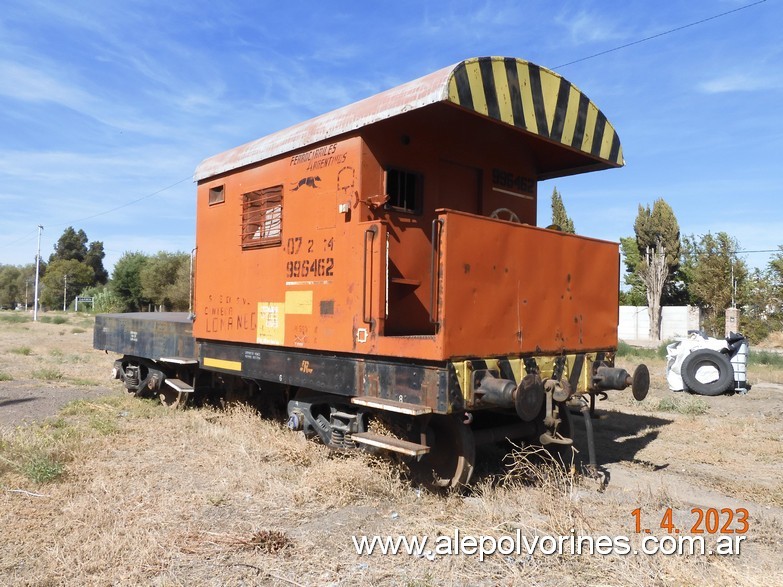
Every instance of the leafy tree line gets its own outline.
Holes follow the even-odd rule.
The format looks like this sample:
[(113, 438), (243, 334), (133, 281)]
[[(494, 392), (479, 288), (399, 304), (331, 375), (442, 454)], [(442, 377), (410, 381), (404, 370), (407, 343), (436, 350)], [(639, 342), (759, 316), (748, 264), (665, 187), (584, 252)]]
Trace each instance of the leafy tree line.
[[(783, 247), (769, 262), (766, 268), (750, 271), (746, 262), (741, 256), (741, 246), (737, 239), (724, 232), (680, 236), (675, 217), (668, 205), (661, 199), (655, 202), (652, 209), (640, 207), (635, 226), (636, 237), (621, 238), (621, 244), (626, 272), (625, 283), (630, 288), (620, 294), (621, 304), (647, 306), (651, 314), (651, 337), (660, 339), (660, 307), (668, 305), (695, 305), (702, 310), (702, 329), (714, 337), (723, 337), (725, 330), (725, 310), (732, 307), (740, 308), (740, 331), (754, 343), (762, 340), (771, 333), (783, 329), (783, 314), (780, 309), (783, 296)], [(652, 284), (646, 279), (648, 270), (643, 251), (650, 251), (650, 238), (668, 240), (671, 249), (678, 248), (678, 255), (666, 259), (667, 273), (659, 293), (651, 289)], [(659, 304), (654, 306), (654, 298), (659, 295)], [(652, 312), (657, 312), (657, 320), (653, 321)], [(663, 211), (656, 215), (656, 209)]]
[[(105, 284), (108, 280), (108, 274), (103, 265), (105, 254), (102, 241), (89, 242), (86, 233), (82, 230), (77, 231), (72, 227), (68, 227), (58, 240), (47, 262), (42, 258), (39, 264), (39, 299), (42, 306), (56, 308), (71, 304), (76, 296), (85, 288)], [(11, 308), (21, 305), (30, 307), (34, 304), (35, 262), (24, 266), (0, 265), (0, 306)]]
[(154, 255), (149, 255), (139, 252), (127, 252), (116, 262), (109, 286), (98, 301), (107, 307), (100, 311), (138, 311), (157, 308), (168, 310), (188, 310), (190, 303), (190, 255), (182, 252), (171, 253), (161, 251)]
[[(103, 243), (99, 241), (90, 242), (85, 232), (68, 226), (54, 246), (54, 251), (46, 262), (42, 259), (40, 263), (40, 302), (43, 307), (54, 309), (62, 307), (64, 302), (69, 308), (77, 295), (94, 297), (96, 311), (107, 312), (135, 311), (162, 308), (168, 310), (188, 310), (190, 294), (190, 256), (186, 253), (159, 252), (153, 256), (138, 252), (126, 252), (115, 265), (111, 278), (103, 265), (105, 255)], [(35, 274), (35, 263), (23, 266), (0, 265), (0, 308), (13, 308), (19, 305), (33, 306)]]

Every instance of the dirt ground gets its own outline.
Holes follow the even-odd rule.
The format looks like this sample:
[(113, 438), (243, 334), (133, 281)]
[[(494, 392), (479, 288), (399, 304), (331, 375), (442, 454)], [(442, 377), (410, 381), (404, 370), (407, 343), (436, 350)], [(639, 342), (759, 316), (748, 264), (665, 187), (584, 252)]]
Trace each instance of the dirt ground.
[[(472, 490), (442, 496), (425, 493), (400, 480), (395, 468), (364, 457), (340, 457), (252, 414), (188, 410), (177, 412), (125, 396), (119, 383), (108, 381), (114, 357), (92, 350), (90, 318), (70, 316), (65, 324), (0, 323), (0, 442), (10, 443), (48, 417), (54, 430), (69, 426), (81, 440), (77, 449), (71, 449), (63, 479), (38, 485), (0, 467), (0, 471), (0, 583), (16, 585), (146, 584), (155, 585), (497, 585), (501, 584), (582, 585), (783, 584), (783, 423), (780, 373), (750, 371), (751, 393), (711, 398), (672, 393), (665, 385), (663, 360), (651, 361), (652, 389), (645, 402), (635, 402), (629, 393), (613, 392), (597, 406), (596, 446), (605, 488), (588, 479), (546, 481), (529, 488), (499, 481), (498, 451), (479, 451), (479, 476)], [(633, 511), (639, 508), (640, 523), (658, 537), (667, 534), (660, 522), (670, 507), (675, 525), (685, 532), (696, 523), (697, 508), (748, 512), (748, 536), (740, 555), (719, 557), (495, 556), (483, 563), (465, 555), (439, 558), (358, 556), (349, 537), (368, 534), (444, 535), (459, 530), (477, 535), (510, 533), (628, 535), (638, 542)], [(583, 419), (573, 414), (578, 462), (587, 456)], [(80, 403), (61, 409), (76, 399), (96, 400), (95, 404)]]

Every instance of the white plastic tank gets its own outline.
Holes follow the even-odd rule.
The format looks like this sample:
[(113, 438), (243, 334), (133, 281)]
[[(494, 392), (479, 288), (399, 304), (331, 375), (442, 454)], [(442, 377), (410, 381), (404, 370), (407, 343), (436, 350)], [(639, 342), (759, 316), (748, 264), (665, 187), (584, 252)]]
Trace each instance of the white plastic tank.
[(747, 340), (743, 340), (739, 346), (736, 352), (731, 359), (731, 363), (734, 371), (735, 387), (735, 391), (747, 391), (747, 363), (749, 350), (749, 346)]

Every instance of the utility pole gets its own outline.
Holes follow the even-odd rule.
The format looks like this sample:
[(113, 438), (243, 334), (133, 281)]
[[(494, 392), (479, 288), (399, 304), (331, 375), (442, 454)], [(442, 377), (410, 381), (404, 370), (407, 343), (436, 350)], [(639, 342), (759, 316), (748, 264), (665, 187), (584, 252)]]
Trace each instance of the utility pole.
[(66, 273), (64, 276), (64, 284), (63, 305), (63, 312), (67, 312), (67, 280), (68, 276)]
[(34, 314), (33, 318), (37, 322), (38, 306), (39, 282), (40, 253), (40, 248), (41, 234), (43, 229), (43, 225), (38, 225), (38, 240), (36, 260), (36, 273), (35, 278), (34, 301)]

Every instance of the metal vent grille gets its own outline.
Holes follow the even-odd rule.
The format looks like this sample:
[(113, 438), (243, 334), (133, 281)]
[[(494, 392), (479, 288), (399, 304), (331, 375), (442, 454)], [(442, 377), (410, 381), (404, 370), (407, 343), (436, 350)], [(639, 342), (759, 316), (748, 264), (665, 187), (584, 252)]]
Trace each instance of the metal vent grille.
[(282, 186), (277, 186), (243, 194), (242, 223), (242, 247), (246, 249), (281, 245), (282, 238)]

